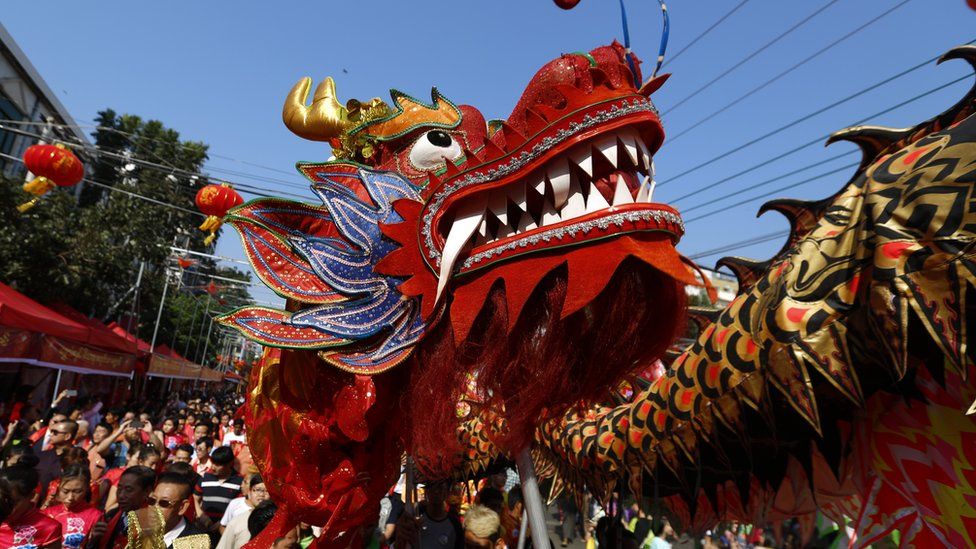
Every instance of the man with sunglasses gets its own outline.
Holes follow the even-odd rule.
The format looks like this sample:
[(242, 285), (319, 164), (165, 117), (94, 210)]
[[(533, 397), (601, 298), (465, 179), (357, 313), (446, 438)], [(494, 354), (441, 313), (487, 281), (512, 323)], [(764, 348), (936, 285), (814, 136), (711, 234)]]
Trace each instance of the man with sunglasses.
[(41, 487), (46, 491), (48, 484), (60, 476), (60, 456), (68, 449), (72, 447), (78, 431), (78, 424), (70, 419), (50, 424), (49, 431), (51, 449), (39, 452), (37, 470), (39, 474)]
[(211, 549), (211, 538), (204, 532), (191, 523), (187, 522), (184, 516), (192, 502), (193, 485), (190, 479), (178, 473), (167, 472), (160, 475), (155, 488), (149, 499), (149, 504), (159, 508), (164, 522), (164, 533), (163, 538), (167, 548), (177, 549), (190, 548), (196, 549), (201, 548)]

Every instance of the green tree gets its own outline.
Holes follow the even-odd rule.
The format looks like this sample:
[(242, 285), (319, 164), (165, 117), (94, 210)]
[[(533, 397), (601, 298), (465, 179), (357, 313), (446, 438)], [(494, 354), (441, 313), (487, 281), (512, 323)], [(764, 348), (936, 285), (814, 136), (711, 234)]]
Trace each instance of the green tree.
[[(181, 140), (178, 133), (159, 122), (105, 110), (97, 117), (98, 128), (93, 134), (97, 151), (87, 151), (90, 182), (81, 182), (80, 193), (73, 189), (59, 189), (48, 194), (38, 206), (22, 215), (14, 207), (28, 199), (17, 181), (4, 181), (0, 189), (0, 280), (45, 303), (63, 302), (97, 319), (115, 320), (128, 312), (135, 311), (138, 335), (147, 341), (151, 339), (167, 273), (177, 268), (171, 262), (171, 245), (198, 250), (213, 249), (202, 244), (205, 234), (196, 229), (204, 217), (195, 213), (194, 193), (208, 182), (201, 170), (207, 158), (207, 144)], [(200, 329), (205, 309), (196, 303), (202, 298), (192, 292), (199, 281), (180, 282), (170, 287), (156, 341), (175, 344), (176, 351), (202, 349)], [(219, 269), (211, 260), (196, 265), (196, 278), (203, 279), (208, 272), (240, 280), (249, 276), (235, 269)], [(145, 266), (138, 295), (131, 292), (141, 265)], [(209, 355), (216, 353), (217, 330), (212, 330)], [(194, 307), (197, 311), (196, 328), (190, 331)], [(177, 208), (164, 206), (132, 195), (139, 195)], [(236, 299), (250, 300), (245, 290)]]

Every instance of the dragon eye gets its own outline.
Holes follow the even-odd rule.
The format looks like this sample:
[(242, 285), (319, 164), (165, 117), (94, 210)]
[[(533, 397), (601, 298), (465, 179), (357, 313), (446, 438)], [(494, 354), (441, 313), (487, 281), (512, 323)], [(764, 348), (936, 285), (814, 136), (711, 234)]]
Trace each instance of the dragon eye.
[(447, 161), (453, 161), (461, 155), (461, 147), (451, 134), (442, 130), (431, 130), (422, 135), (413, 145), (409, 154), (410, 162), (418, 169), (424, 171), (432, 170), (441, 166)]

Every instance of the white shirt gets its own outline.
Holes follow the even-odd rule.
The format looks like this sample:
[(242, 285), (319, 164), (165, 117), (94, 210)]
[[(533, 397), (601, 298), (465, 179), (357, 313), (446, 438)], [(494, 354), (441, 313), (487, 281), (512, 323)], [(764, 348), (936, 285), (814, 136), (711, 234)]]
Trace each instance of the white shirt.
[(230, 446), (234, 442), (246, 443), (246, 437), (243, 433), (240, 435), (235, 434), (231, 431), (224, 435), (222, 443), (223, 446)]
[(246, 510), (231, 520), (220, 539), (216, 549), (241, 549), (250, 539), (250, 533), (247, 526), (249, 516), (253, 508), (245, 506)]
[(230, 501), (220, 521), (220, 525), (226, 528), (231, 520), (240, 514), (245, 512), (251, 508), (247, 505), (245, 497), (241, 496)]
[(164, 538), (164, 542), (167, 547), (171, 546), (175, 540), (183, 531), (186, 527), (187, 524), (185, 519), (181, 518), (179, 523), (171, 530), (165, 533), (163, 537)]

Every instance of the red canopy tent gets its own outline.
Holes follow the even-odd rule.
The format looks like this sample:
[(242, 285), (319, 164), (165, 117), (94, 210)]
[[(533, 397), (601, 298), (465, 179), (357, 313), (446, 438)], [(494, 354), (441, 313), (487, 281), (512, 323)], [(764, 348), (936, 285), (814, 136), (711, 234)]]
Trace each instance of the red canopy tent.
[(0, 362), (20, 362), (81, 373), (131, 377), (136, 355), (127, 343), (104, 329), (94, 327), (88, 322), (80, 322), (42, 305), (0, 282)]
[(89, 327), (91, 331), (89, 338), (89, 344), (105, 349), (133, 355), (138, 351), (136, 343), (118, 335), (106, 325), (97, 320), (88, 317), (66, 304), (61, 303), (51, 305), (50, 308), (70, 319)]

